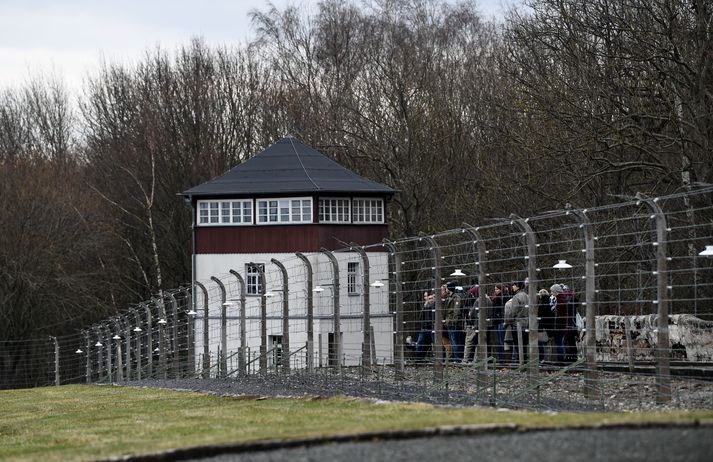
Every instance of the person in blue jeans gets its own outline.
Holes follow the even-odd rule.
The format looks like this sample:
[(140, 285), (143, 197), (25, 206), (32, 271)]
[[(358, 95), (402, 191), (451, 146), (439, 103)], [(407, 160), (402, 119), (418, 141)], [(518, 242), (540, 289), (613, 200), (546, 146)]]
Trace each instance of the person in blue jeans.
[(461, 295), (456, 292), (456, 286), (455, 282), (450, 282), (442, 287), (441, 292), (444, 303), (444, 311), (446, 314), (446, 324), (453, 351), (453, 357), (450, 359), (454, 362), (461, 362), (463, 357), (464, 339), (464, 321), (463, 304)]
[(435, 338), (434, 331), (435, 295), (424, 292), (424, 302), (420, 314), (420, 329), (418, 338), (416, 344), (416, 360), (420, 362), (425, 360), (425, 356), (429, 348), (433, 346)]

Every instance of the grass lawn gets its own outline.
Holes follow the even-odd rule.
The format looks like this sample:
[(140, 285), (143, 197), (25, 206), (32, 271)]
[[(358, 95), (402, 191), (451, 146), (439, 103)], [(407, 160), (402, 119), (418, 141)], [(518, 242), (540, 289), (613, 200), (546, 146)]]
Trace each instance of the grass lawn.
[(502, 412), (488, 408), (460, 408), (438, 407), (422, 404), (379, 404), (348, 398), (318, 399), (268, 399), (260, 400), (210, 396), (197, 393), (98, 385), (74, 385), (69, 386), (0, 391), (0, 460), (86, 460), (152, 452), (168, 449), (201, 445), (234, 443), (271, 439), (285, 439), (384, 430), (423, 428), (444, 425), (511, 423), (532, 427), (560, 425), (592, 425), (602, 423), (646, 422), (682, 422), (713, 419), (713, 411), (657, 413), (568, 413)]

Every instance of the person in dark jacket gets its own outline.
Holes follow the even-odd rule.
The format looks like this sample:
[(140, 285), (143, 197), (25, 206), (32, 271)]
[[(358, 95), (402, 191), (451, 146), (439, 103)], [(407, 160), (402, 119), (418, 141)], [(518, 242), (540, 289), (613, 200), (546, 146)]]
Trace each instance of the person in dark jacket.
[(492, 304), (491, 319), (490, 324), (493, 328), (491, 338), (488, 342), (491, 356), (498, 358), (498, 363), (505, 364), (505, 352), (504, 348), (505, 340), (504, 311), (504, 306), (506, 301), (506, 297), (504, 293), (502, 284), (496, 284), (491, 298)]
[(550, 293), (545, 289), (541, 289), (538, 293), (538, 348), (540, 361), (545, 361), (545, 347), (549, 340), (549, 338), (553, 336), (554, 324), (554, 315), (551, 310), (550, 305)]
[(567, 302), (567, 294), (564, 293), (564, 287), (560, 284), (553, 284), (550, 289), (550, 302), (551, 310), (555, 318), (553, 331), (556, 355), (555, 358), (557, 363), (565, 363), (566, 347), (566, 337), (568, 329), (569, 320)]
[(416, 345), (416, 351), (415, 353), (417, 361), (423, 361), (428, 350), (434, 343), (435, 336), (434, 331), (435, 301), (435, 295), (424, 292), (424, 302), (420, 314), (420, 330)]

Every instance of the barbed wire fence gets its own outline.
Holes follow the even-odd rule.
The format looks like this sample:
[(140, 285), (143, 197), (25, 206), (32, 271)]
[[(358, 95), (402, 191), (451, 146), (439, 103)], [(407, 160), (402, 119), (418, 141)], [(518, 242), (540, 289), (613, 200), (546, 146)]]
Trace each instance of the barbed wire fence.
[[(713, 390), (708, 379), (713, 372), (713, 187), (708, 186), (661, 197), (622, 197), (618, 203), (590, 208), (567, 207), (530, 217), (505, 216), (484, 223), (365, 246), (353, 244), (336, 251), (323, 250), (316, 255), (276, 254), (268, 261), (256, 262), (259, 278), (234, 269), (197, 282), (194, 293), (187, 287), (164, 292), (131, 308), (122, 315), (96, 324), (74, 335), (22, 341), (0, 341), (2, 388), (85, 382), (121, 382), (155, 378), (220, 378), (245, 381), (268, 375), (275, 384), (309, 384), (313, 392), (355, 392), (438, 402), (473, 403), (560, 408), (582, 403), (611, 409), (617, 395), (630, 394), (642, 406), (653, 404), (713, 407)], [(564, 363), (555, 344), (556, 329), (546, 332), (539, 292), (562, 283), (575, 294), (577, 326), (571, 326), (577, 352)], [(479, 285), (477, 319), (468, 327), (477, 334), (474, 357), (461, 361), (458, 335), (451, 337), (449, 330), (465, 332), (468, 328), (449, 319), (440, 286), (455, 281), (465, 300), (472, 285)], [(514, 281), (526, 281), (527, 314), (508, 326), (512, 340), (505, 343), (503, 320), (490, 305), (496, 284), (506, 292)], [(433, 295), (432, 324), (424, 320), (424, 295)], [(361, 263), (363, 269), (356, 279), (348, 264)]]

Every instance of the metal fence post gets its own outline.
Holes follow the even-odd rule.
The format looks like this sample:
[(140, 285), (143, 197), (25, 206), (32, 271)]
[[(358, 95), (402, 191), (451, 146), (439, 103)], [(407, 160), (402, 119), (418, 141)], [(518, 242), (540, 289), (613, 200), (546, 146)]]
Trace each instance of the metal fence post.
[(234, 275), (238, 281), (240, 288), (240, 306), (239, 311), (240, 319), (240, 323), (239, 327), (240, 331), (240, 347), (238, 359), (239, 365), (239, 372), (242, 376), (247, 374), (246, 365), (246, 349), (247, 345), (246, 340), (246, 286), (243, 278), (236, 270), (230, 269), (230, 274)]
[(335, 364), (337, 372), (341, 372), (342, 346), (341, 325), (340, 300), (339, 279), (339, 266), (335, 256), (332, 252), (322, 247), (321, 253), (325, 254), (332, 264), (333, 270), (333, 323), (335, 350)]
[(585, 338), (586, 354), (585, 386), (585, 396), (591, 399), (596, 399), (598, 392), (598, 375), (596, 357), (596, 314), (597, 310), (595, 298), (596, 297), (595, 282), (595, 241), (591, 224), (591, 220), (586, 216), (586, 210), (578, 210), (567, 204), (566, 209), (568, 214), (575, 216), (582, 230), (585, 246), (585, 302), (586, 310), (585, 314), (586, 324)]
[(221, 300), (220, 304), (221, 308), (221, 322), (220, 326), (221, 348), (221, 353), (219, 356), (219, 376), (224, 378), (227, 377), (227, 296), (225, 287), (221, 280), (214, 276), (210, 279), (217, 284), (221, 293)]
[(370, 266), (369, 259), (364, 249), (356, 244), (352, 243), (349, 251), (356, 251), (361, 257), (364, 269), (362, 281), (363, 303), (363, 316), (362, 329), (363, 333), (362, 348), (362, 365), (366, 367), (371, 367), (371, 334), (370, 311), (370, 287), (369, 282)]
[(534, 232), (528, 223), (528, 219), (524, 219), (513, 214), (510, 214), (511, 223), (517, 223), (523, 229), (527, 244), (528, 273), (529, 285), (528, 283), (529, 295), (528, 309), (529, 317), (528, 321), (529, 329), (529, 334), (528, 338), (529, 342), (529, 384), (534, 384), (537, 380), (539, 372), (539, 362), (537, 359), (539, 355), (538, 346), (538, 324), (537, 287), (536, 242), (536, 238)]
[(646, 203), (653, 212), (651, 218), (655, 220), (657, 241), (655, 241), (657, 266), (656, 272), (657, 278), (657, 298), (656, 302), (658, 306), (657, 323), (657, 346), (656, 353), (658, 371), (656, 375), (657, 403), (671, 402), (671, 382), (669, 340), (669, 303), (667, 291), (667, 250), (666, 246), (667, 236), (667, 223), (665, 215), (656, 198), (648, 198), (639, 193), (635, 196), (641, 202)]
[(209, 336), (209, 311), (208, 294), (207, 290), (203, 284), (197, 281), (193, 281), (195, 285), (200, 288), (203, 294), (204, 305), (203, 324), (203, 350), (202, 373), (202, 378), (206, 379), (210, 377), (210, 359)]
[(434, 264), (432, 268), (434, 277), (435, 313), (434, 327), (435, 331), (435, 339), (433, 347), (434, 351), (434, 379), (437, 383), (443, 380), (443, 363), (444, 359), (443, 354), (443, 319), (441, 289), (442, 284), (441, 271), (441, 253), (440, 248), (433, 238), (425, 235), (421, 233), (420, 238), (426, 241), (430, 247), (429, 249), (432, 253)]
[(314, 341), (313, 318), (314, 314), (313, 295), (313, 272), (311, 263), (305, 255), (299, 252), (298, 251), (295, 255), (301, 259), (305, 266), (307, 273), (306, 287), (307, 307), (307, 371), (311, 374), (314, 370)]
[(393, 273), (393, 279), (389, 277), (391, 283), (389, 288), (393, 287), (394, 302), (394, 346), (395, 354), (394, 360), (397, 379), (402, 379), (404, 375), (405, 362), (404, 357), (403, 330), (403, 294), (401, 284), (401, 260), (394, 242), (383, 239), (383, 245), (389, 249), (391, 259), (394, 270)]
[(281, 262), (272, 257), (271, 262), (277, 266), (281, 270), (283, 281), (283, 298), (282, 302), (283, 307), (282, 314), (282, 366), (284, 374), (289, 374), (290, 370), (290, 348), (289, 325), (289, 282), (287, 270)]

